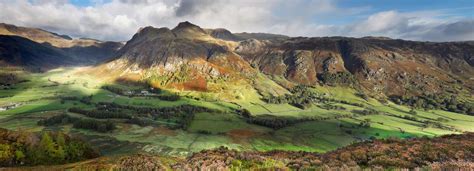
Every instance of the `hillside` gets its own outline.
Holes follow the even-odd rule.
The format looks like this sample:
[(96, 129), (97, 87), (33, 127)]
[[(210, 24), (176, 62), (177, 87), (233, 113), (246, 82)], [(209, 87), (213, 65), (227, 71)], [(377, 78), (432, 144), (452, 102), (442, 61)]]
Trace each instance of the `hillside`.
[[(226, 80), (233, 82), (242, 81), (249, 86), (253, 87), (262, 95), (280, 95), (285, 92), (282, 88), (289, 89), (296, 85), (316, 86), (320, 84), (343, 87), (351, 87), (363, 94), (380, 99), (412, 97), (441, 96), (449, 96), (458, 94), (469, 99), (474, 89), (474, 50), (474, 44), (467, 42), (452, 42), (442, 43), (420, 42), (371, 37), (357, 38), (332, 37), (320, 38), (307, 38), (303, 37), (289, 38), (280, 35), (262, 34), (236, 34), (224, 29), (203, 29), (189, 22), (182, 22), (174, 29), (146, 27), (142, 29), (117, 53), (116, 58), (101, 67), (108, 73), (107, 68), (114, 68), (113, 72), (117, 75), (134, 77), (136, 81), (145, 81), (157, 87), (174, 88), (181, 90), (193, 90), (219, 92), (222, 86), (215, 81)], [(262, 84), (269, 84), (263, 89)]]
[[(63, 51), (64, 54), (70, 56), (70, 58), (74, 58), (78, 59), (80, 64), (92, 64), (104, 61), (109, 59), (115, 54), (118, 49), (123, 46), (121, 43), (115, 42), (105, 42), (97, 40), (91, 39), (79, 38), (81, 39), (74, 39), (66, 35), (59, 35), (59, 34), (35, 28), (23, 27), (2, 23), (0, 23), (0, 35), (15, 36), (22, 37), (43, 45), (44, 46), (48, 46), (57, 49), (57, 51)], [(78, 63), (78, 61), (69, 61), (69, 63)]]
[(454, 169), (467, 170), (474, 169), (474, 165), (472, 165), (474, 154), (473, 147), (474, 143), (470, 139), (474, 138), (472, 133), (461, 135), (451, 135), (439, 137), (431, 139), (424, 138), (405, 140), (388, 139), (386, 140), (377, 140), (354, 144), (344, 148), (323, 154), (304, 152), (273, 151), (265, 152), (242, 152), (222, 147), (216, 149), (197, 152), (185, 158), (157, 156), (144, 154), (136, 154), (125, 156), (117, 156), (105, 157), (77, 163), (50, 167), (52, 169), (66, 169), (81, 170), (94, 168), (109, 169), (134, 170), (253, 170), (343, 170), (360, 170), (365, 169), (376, 170), (391, 169), (389, 170), (408, 169), (415, 169), (430, 170), (445, 169), (449, 170)]
[(67, 35), (62, 35), (37, 28), (23, 27), (4, 23), (0, 23), (0, 35), (14, 35), (24, 37), (36, 42), (41, 43), (46, 43), (59, 48), (70, 48), (76, 46), (84, 47), (91, 46), (97, 46), (103, 42), (98, 40), (82, 38), (78, 39), (74, 39)]
[[(133, 37), (117, 54), (116, 58), (98, 68), (103, 75), (108, 76), (112, 73), (137, 81), (147, 82), (152, 85), (158, 88), (168, 88), (182, 90), (189, 90), (219, 92), (230, 94), (227, 89), (232, 89), (232, 86), (223, 83), (234, 83), (247, 86), (254, 86), (270, 80), (265, 77), (258, 76), (258, 71), (254, 69), (241, 57), (232, 51), (237, 46), (238, 42), (217, 39), (208, 34), (205, 30), (189, 22), (181, 22), (174, 29), (146, 27), (141, 29)], [(269, 91), (286, 92), (283, 88), (275, 84), (274, 88), (269, 89)], [(256, 83), (254, 80), (260, 80)]]
[(37, 43), (25, 38), (16, 36), (8, 36), (0, 35), (0, 61), (5, 64), (9, 65), (18, 66), (25, 66), (28, 68), (43, 68), (48, 69), (59, 66), (64, 65), (71, 65), (75, 62), (79, 62), (81, 60), (68, 56), (65, 52), (55, 48)]
[(250, 63), (264, 73), (284, 77), (288, 80), (297, 84), (314, 85), (321, 83), (341, 85), (349, 83), (350, 79), (355, 78), (353, 85), (358, 86), (372, 96), (383, 95), (389, 96), (394, 95), (421, 95), (421, 92), (429, 94), (438, 94), (446, 92), (450, 92), (455, 94), (472, 92), (474, 87), (473, 77), (474, 73), (474, 44), (467, 42), (457, 42), (441, 43), (419, 42), (400, 40), (369, 38), (350, 38), (334, 37), (332, 38), (293, 38), (273, 43), (250, 40), (242, 42), (235, 50)]

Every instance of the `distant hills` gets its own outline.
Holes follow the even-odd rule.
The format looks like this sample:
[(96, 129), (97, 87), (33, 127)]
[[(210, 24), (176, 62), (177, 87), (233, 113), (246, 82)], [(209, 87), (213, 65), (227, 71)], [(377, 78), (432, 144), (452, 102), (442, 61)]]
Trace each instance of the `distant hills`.
[[(459, 93), (472, 94), (474, 87), (474, 44), (470, 42), (450, 42), (442, 43), (409, 41), (379, 37), (350, 38), (344, 37), (324, 37), (316, 38), (298, 37), (261, 33), (233, 33), (225, 29), (204, 29), (189, 22), (181, 22), (174, 29), (165, 28), (143, 27), (122, 47), (122, 43), (101, 41), (90, 39), (76, 39), (38, 29), (21, 27), (5, 24), (0, 24), (0, 33), (9, 36), (2, 36), (0, 51), (2, 61), (13, 64), (40, 65), (53, 65), (77, 63), (97, 64), (98, 73), (133, 78), (137, 81), (145, 81), (156, 87), (203, 91), (220, 91), (225, 85), (219, 82), (237, 83), (254, 87), (262, 95), (275, 95), (284, 94), (288, 88), (298, 85), (311, 85), (326, 84), (336, 86), (350, 86), (365, 94), (381, 97), (411, 95), (419, 96), (425, 94)], [(63, 60), (55, 60), (54, 56)]]
[(20, 27), (8, 24), (0, 23), (0, 33), (1, 37), (0, 48), (0, 59), (4, 64), (24, 66), (31, 68), (41, 68), (48, 69), (60, 66), (80, 65), (89, 64), (94, 64), (111, 58), (116, 51), (123, 45), (117, 42), (106, 42), (90, 39), (74, 39), (66, 35), (61, 35), (36, 28)]
[(46, 68), (52, 68), (55, 66), (65, 65), (69, 65), (78, 60), (69, 56), (63, 51), (57, 48), (52, 47), (41, 44), (19, 36), (10, 36), (0, 35), (0, 60), (7, 64), (19, 66), (27, 66), (33, 68), (37, 68), (41, 67)]
[(239, 33), (231, 33), (230, 31), (223, 28), (220, 28), (216, 29), (206, 29), (206, 32), (215, 38), (220, 39), (232, 41), (240, 41), (249, 39), (268, 40), (280, 40), (289, 38), (288, 36), (276, 34), (262, 33), (245, 33), (247, 32)]

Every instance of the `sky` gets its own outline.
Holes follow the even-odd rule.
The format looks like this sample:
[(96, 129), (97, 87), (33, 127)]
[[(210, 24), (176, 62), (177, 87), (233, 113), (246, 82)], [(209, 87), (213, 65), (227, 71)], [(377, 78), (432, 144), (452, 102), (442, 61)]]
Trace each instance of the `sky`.
[(225, 28), (233, 32), (260, 32), (282, 34), (290, 36), (303, 36), (312, 37), (335, 36), (361, 37), (368, 36), (380, 36), (403, 39), (423, 41), (457, 41), (474, 40), (474, 0), (0, 0), (0, 22), (22, 26), (39, 28), (74, 37), (85, 37), (103, 40), (122, 41), (128, 40), (142, 27), (149, 26), (174, 28), (179, 22), (188, 21), (204, 28)]

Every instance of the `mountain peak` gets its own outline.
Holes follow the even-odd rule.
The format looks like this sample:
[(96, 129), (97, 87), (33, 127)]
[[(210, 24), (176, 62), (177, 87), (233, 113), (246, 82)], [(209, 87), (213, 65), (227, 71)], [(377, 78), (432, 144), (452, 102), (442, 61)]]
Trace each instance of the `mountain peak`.
[(184, 22), (180, 22), (172, 31), (179, 37), (190, 37), (203, 36), (207, 35), (206, 31), (200, 27), (196, 25), (189, 22), (190, 21), (186, 21)]
[(215, 29), (208, 29), (206, 30), (208, 34), (210, 34), (212, 37), (225, 40), (233, 41), (237, 41), (242, 40), (236, 36), (228, 30), (223, 28), (217, 28)]
[(183, 21), (185, 22), (180, 22), (174, 29), (187, 28), (191, 28), (195, 27), (194, 28), (196, 27), (200, 28), (200, 27), (188, 21)]
[(143, 34), (158, 33), (158, 34), (161, 33), (165, 33), (170, 32), (170, 29), (166, 27), (156, 28), (151, 26), (147, 26), (147, 27), (140, 28), (138, 32), (139, 34)]

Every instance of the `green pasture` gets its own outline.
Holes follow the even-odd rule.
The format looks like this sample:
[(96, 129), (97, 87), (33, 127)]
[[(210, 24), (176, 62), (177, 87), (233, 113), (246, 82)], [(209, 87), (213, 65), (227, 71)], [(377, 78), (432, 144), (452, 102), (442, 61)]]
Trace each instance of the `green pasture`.
[[(155, 98), (122, 96), (100, 88), (104, 85), (111, 85), (126, 89), (140, 89), (140, 86), (106, 83), (86, 75), (77, 73), (75, 68), (63, 68), (44, 73), (22, 74), (23, 78), (30, 81), (17, 84), (10, 89), (0, 89), (0, 106), (19, 104), (16, 108), (0, 112), (0, 127), (16, 130), (18, 129), (35, 131), (50, 130), (62, 130), (69, 133), (80, 135), (109, 155), (141, 151), (160, 154), (173, 155), (187, 155), (192, 152), (224, 146), (234, 149), (243, 150), (283, 150), (324, 152), (336, 149), (357, 142), (377, 138), (388, 138), (392, 137), (403, 138), (427, 136), (431, 137), (468, 131), (474, 131), (474, 117), (466, 115), (438, 110), (415, 110), (416, 114), (410, 113), (411, 108), (390, 103), (384, 104), (374, 99), (365, 100), (357, 96), (358, 91), (354, 89), (345, 87), (315, 86), (312, 90), (329, 98), (361, 104), (365, 107), (333, 102), (325, 104), (315, 103), (308, 108), (304, 110), (288, 104), (268, 104), (261, 100), (261, 93), (266, 94), (270, 93), (281, 95), (290, 92), (261, 75), (255, 76), (255, 83), (239, 84), (229, 84), (225, 91), (205, 92), (181, 91), (172, 93), (178, 93), (182, 98), (177, 101), (166, 101)], [(151, 126), (141, 126), (125, 123), (116, 119), (119, 128), (109, 133), (104, 133), (72, 128), (70, 124), (54, 127), (43, 127), (36, 124), (40, 119), (63, 113), (76, 117), (87, 117), (80, 114), (66, 112), (68, 108), (75, 107), (91, 109), (95, 106), (85, 104), (77, 100), (71, 100), (61, 101), (60, 97), (87, 97), (92, 95), (92, 103), (105, 102), (110, 102), (141, 107), (152, 107), (156, 108), (177, 106), (186, 104), (205, 107), (216, 110), (212, 112), (196, 113), (187, 130), (178, 129), (172, 130), (165, 127), (167, 120), (159, 120)], [(288, 118), (327, 118), (323, 120), (306, 121), (294, 124), (277, 130), (249, 123), (244, 117), (235, 112), (240, 109), (247, 109), (255, 117), (266, 115)], [(370, 109), (377, 110), (377, 114), (365, 115), (354, 113), (354, 110)], [(324, 105), (342, 106), (346, 110), (330, 110), (324, 109)], [(370, 122), (370, 127), (363, 127), (359, 125), (364, 121)], [(277, 83), (287, 83), (282, 78), (278, 78)], [(436, 123), (443, 127), (438, 127), (425, 123)], [(403, 118), (405, 117), (415, 118), (416, 121)], [(345, 116), (335, 120), (335, 116)]]

